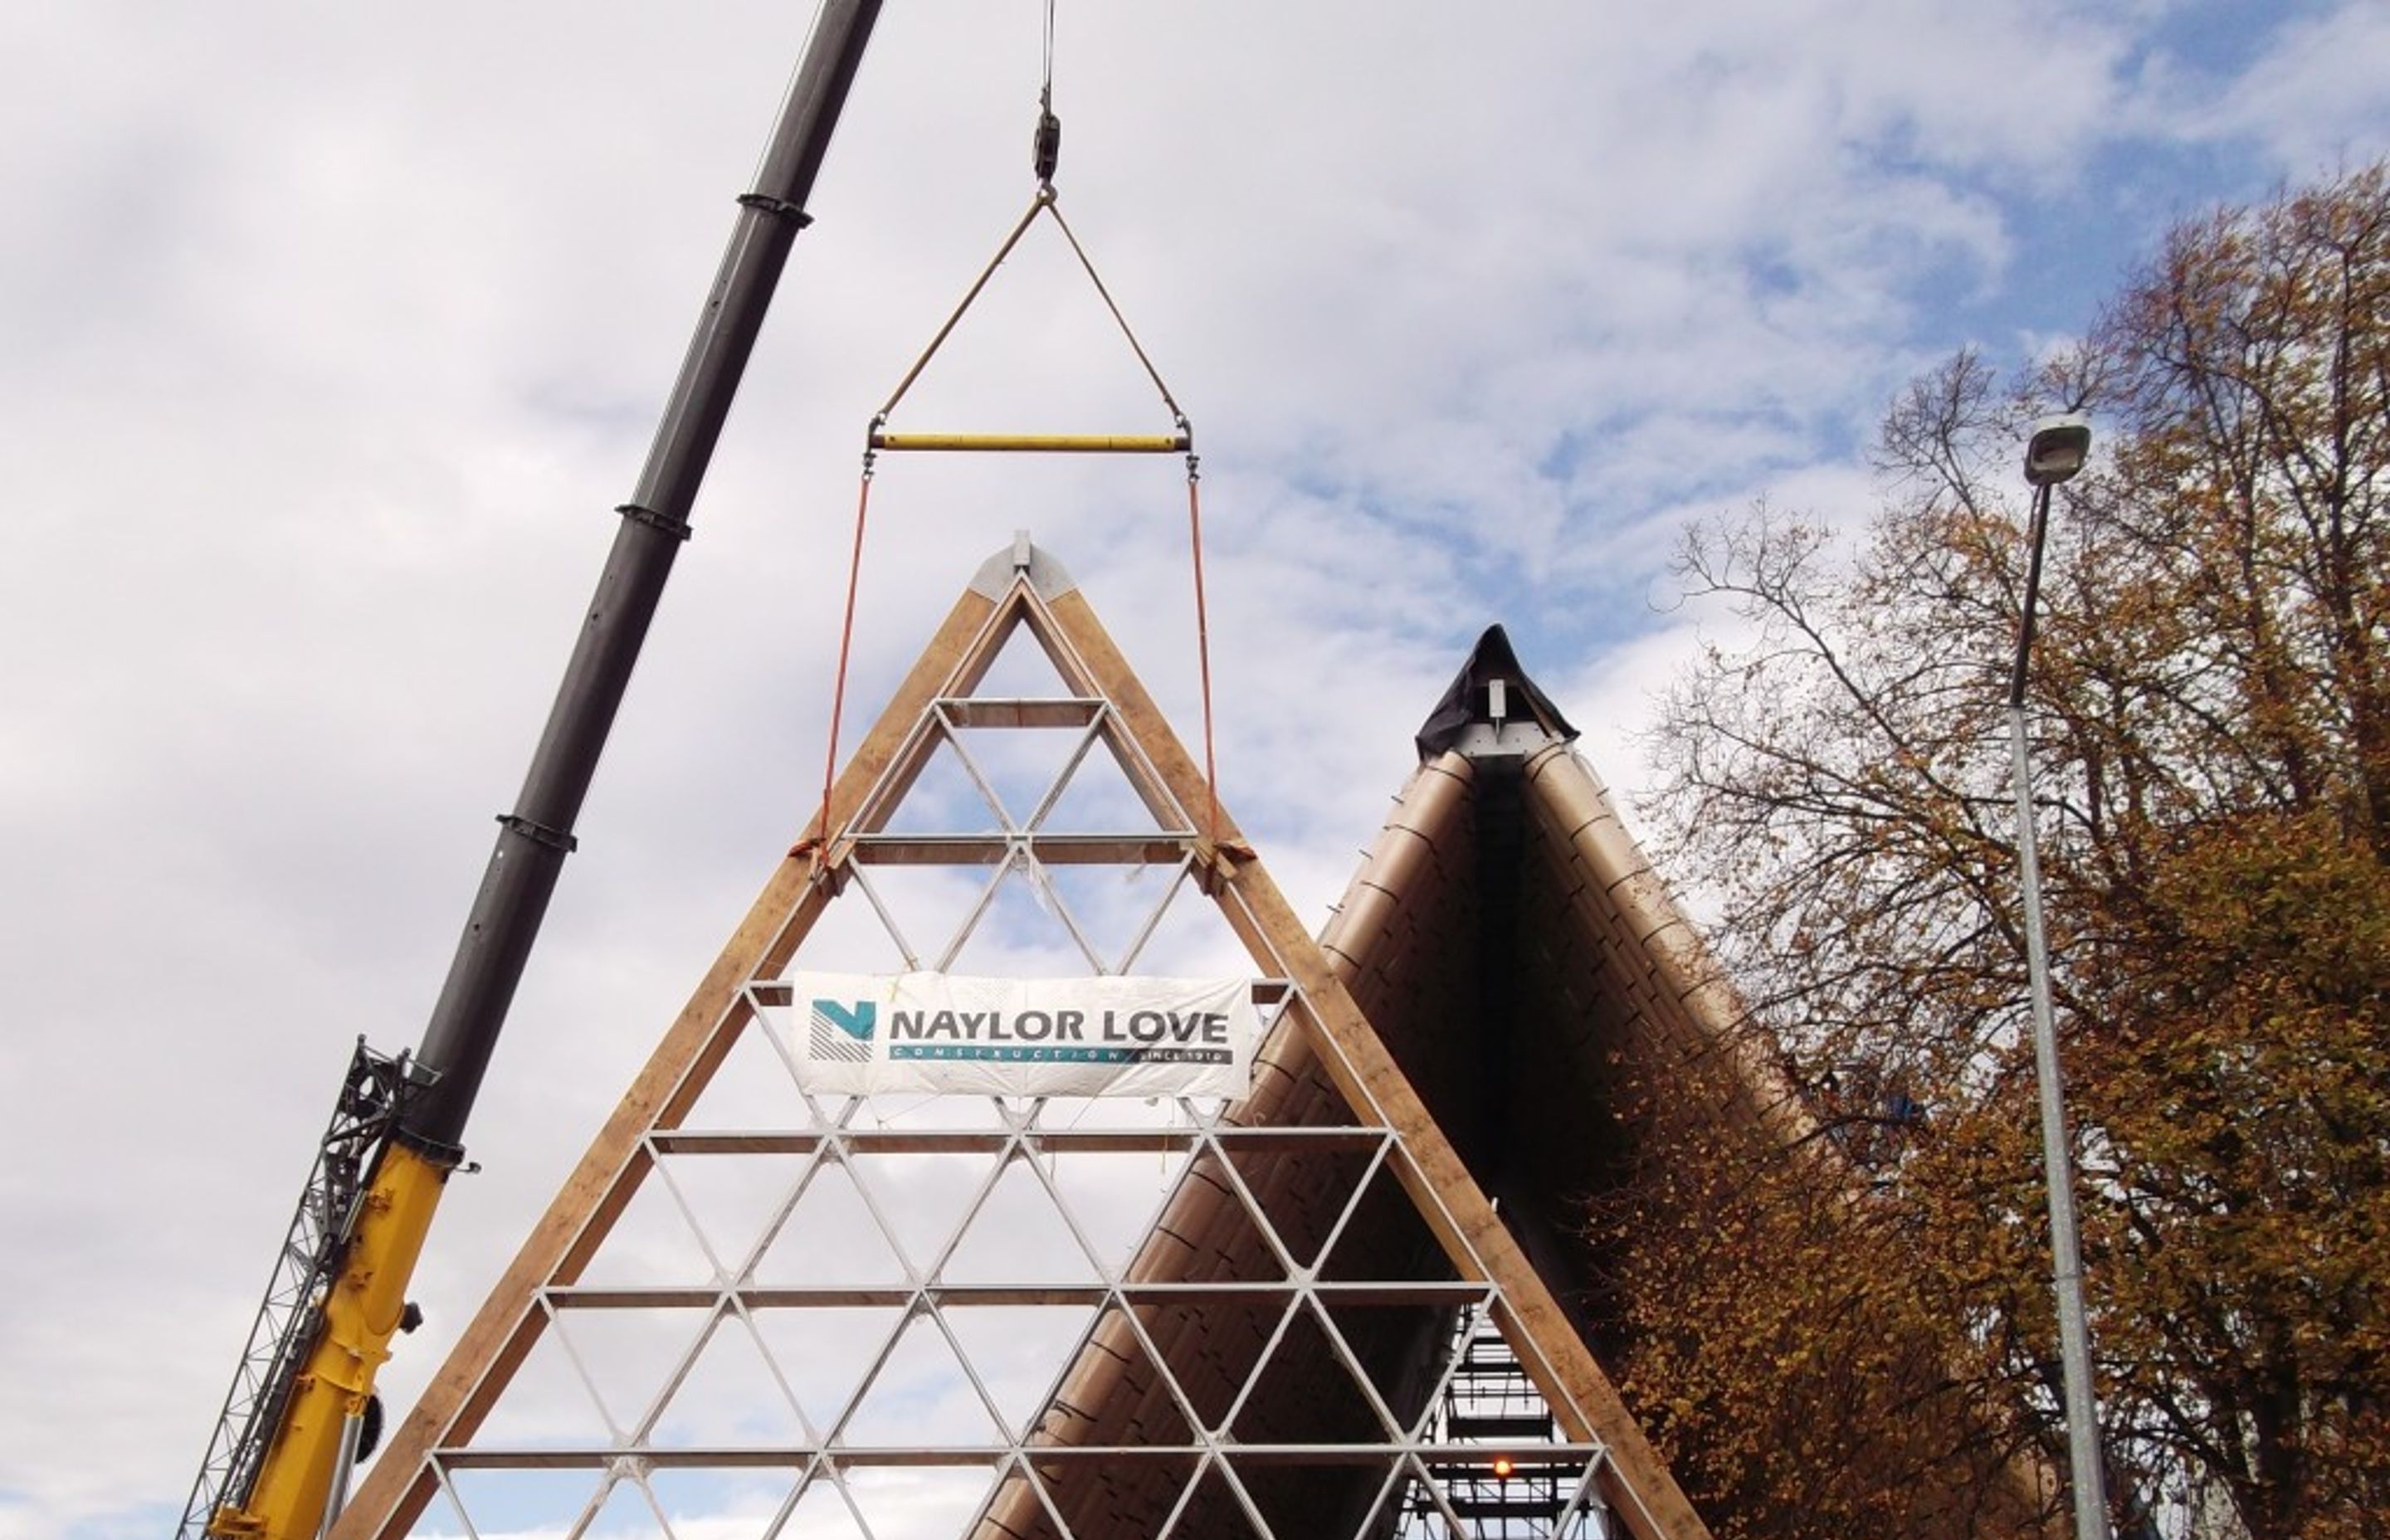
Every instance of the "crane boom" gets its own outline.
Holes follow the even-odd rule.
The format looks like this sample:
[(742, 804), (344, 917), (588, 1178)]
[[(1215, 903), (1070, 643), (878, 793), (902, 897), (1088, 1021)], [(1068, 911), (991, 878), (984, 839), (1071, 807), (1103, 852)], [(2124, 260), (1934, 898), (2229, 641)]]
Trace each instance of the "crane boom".
[(340, 1191), (347, 1213), (327, 1217), (294, 1285), (285, 1254), (177, 1534), (186, 1540), (315, 1540), (325, 1526), (373, 1383), (405, 1312), (405, 1291), (446, 1177), (463, 1160), (462, 1133), (558, 879), (579, 812), (680, 544), (689, 536), (689, 514), (796, 234), (810, 219), (803, 211), (880, 6), (880, 0), (824, 0), (752, 190), (739, 199), (739, 212), (633, 495), (629, 501), (521, 789), (502, 828), (420, 1046), (398, 1074), (364, 1183), (312, 1183), (301, 1209)]

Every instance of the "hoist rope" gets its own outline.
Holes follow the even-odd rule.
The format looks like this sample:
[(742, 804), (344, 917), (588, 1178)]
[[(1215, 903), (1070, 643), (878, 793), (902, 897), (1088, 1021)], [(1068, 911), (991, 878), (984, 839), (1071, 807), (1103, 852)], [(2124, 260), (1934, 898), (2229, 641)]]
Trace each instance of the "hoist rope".
[(1188, 420), (1121, 311), (1053, 198), (1045, 198), (1044, 205), (1065, 237), (1137, 358), (1147, 373), (1176, 423), (1182, 428), (1189, 427)]
[(824, 776), (820, 840), (826, 856), (833, 834), (831, 798), (837, 764), (843, 700), (848, 674), (868, 504), (868, 495), (874, 473), (873, 455), (867, 449), (861, 471), (849, 576), (842, 624)]
[[(1220, 843), (1220, 810), (1217, 788), (1214, 720), (1208, 640), (1208, 609), (1203, 561), (1199, 457), (1191, 453), (1187, 457), (1187, 485), (1203, 747), (1203, 773), (1208, 802), (1204, 832), (1215, 849)], [(856, 513), (841, 628), (823, 780), (820, 844), (826, 853), (833, 838), (832, 800), (842, 723), (843, 698), (850, 670), (852, 641), (858, 601), (860, 566), (867, 532), (869, 491), (875, 475), (872, 453), (867, 450), (859, 479)]]
[(954, 309), (875, 415), (874, 424), (883, 423), (896, 407), (993, 277), (1035, 217), (1045, 199), (1040, 197), (1019, 220)]
[(1050, 112), (1054, 66), (1056, 26), (1056, 0), (1047, 0), (1044, 15), (1042, 62), (1041, 106), (1044, 110)]
[[(1203, 739), (1203, 774), (1209, 801), (1205, 832), (1216, 850), (1220, 826), (1201, 515), (1199, 459), (1192, 450), (1192, 428), (1058, 205), (1058, 194), (1051, 180), (1054, 157), (1059, 149), (1060, 124), (1051, 113), (1056, 0), (1045, 6), (1039, 127), (1034, 150), (1039, 186), (1029, 206), (873, 417), (867, 433), (833, 693), (824, 775), (820, 840), (825, 852), (832, 840), (831, 809), (875, 457), (882, 428), (1041, 212), (1049, 213), (1178, 429), (1175, 446), (1186, 449), (1189, 510)], [(1038, 443), (1018, 435), (990, 436), (985, 443), (969, 442), (970, 435), (932, 435), (942, 447), (1095, 447), (1099, 441), (1084, 436)]]
[(1208, 652), (1208, 629), (1202, 555), (1198, 456), (1188, 455), (1188, 490), (1204, 751), (1204, 778), (1209, 801), (1207, 832), (1215, 850), (1219, 843), (1219, 803), (1214, 759), (1214, 743), (1211, 680)]
[(1091, 259), (1060, 210), (1056, 192), (1049, 186), (1041, 186), (1024, 213), (1012, 227), (991, 258), (875, 415), (871, 425), (876, 428), (885, 423), (983, 291), (1041, 212), (1051, 216), (1177, 427), (1188, 428), (1188, 419), (1092, 263)]

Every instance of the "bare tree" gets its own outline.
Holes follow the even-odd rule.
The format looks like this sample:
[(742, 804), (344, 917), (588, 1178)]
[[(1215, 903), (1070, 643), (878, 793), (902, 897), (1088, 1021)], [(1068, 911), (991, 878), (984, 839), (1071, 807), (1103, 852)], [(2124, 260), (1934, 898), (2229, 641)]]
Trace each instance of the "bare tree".
[[(1856, 1226), (1882, 1243), (1904, 1319), (1940, 1318), (1956, 1393), (1997, 1413), (1981, 1436), (2057, 1448), (2053, 1345), (2024, 1015), (2024, 961), (1999, 712), (2021, 599), (2024, 425), (2040, 410), (2086, 406), (2101, 418), (2103, 459), (2059, 499), (2031, 700), (2057, 992), (2083, 1177), (2088, 1274), (2118, 1525), (2189, 1532), (2219, 1496), (2254, 1540), (2371, 1535), (2390, 1504), (2390, 166), (2376, 164), (2314, 188), (2180, 226), (2077, 349), (2008, 384), (1972, 353), (1952, 358), (1893, 404), (1879, 442), (1884, 504), (1853, 536), (1765, 507), (1689, 535), (1679, 567), (1689, 595), (1732, 607), (1756, 641), (1706, 653), (1673, 689), (1655, 736), (1664, 779), (1651, 807), (1685, 879), (1721, 903), (1720, 951), (1799, 1079), (1829, 1111), (1855, 1066), (1906, 1104)], [(1646, 1343), (1737, 1340), (1751, 1315), (1799, 1319), (1801, 1281), (1752, 1273), (1729, 1298), (1633, 1290)], [(1671, 1433), (1692, 1451), (1732, 1443), (1692, 1407)]]

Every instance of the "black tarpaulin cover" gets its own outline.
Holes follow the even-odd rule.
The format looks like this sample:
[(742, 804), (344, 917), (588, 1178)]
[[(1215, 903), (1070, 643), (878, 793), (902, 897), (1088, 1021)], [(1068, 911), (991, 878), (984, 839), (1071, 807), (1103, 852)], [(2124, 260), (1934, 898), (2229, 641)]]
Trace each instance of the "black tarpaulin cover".
[(1414, 738), (1421, 761), (1432, 759), (1450, 749), (1469, 725), (1491, 722), (1486, 685), (1497, 678), (1505, 681), (1509, 691), (1508, 719), (1532, 718), (1547, 731), (1567, 742), (1578, 736), (1549, 699), (1523, 671), (1502, 626), (1495, 623), (1484, 632), (1455, 680), (1432, 711)]

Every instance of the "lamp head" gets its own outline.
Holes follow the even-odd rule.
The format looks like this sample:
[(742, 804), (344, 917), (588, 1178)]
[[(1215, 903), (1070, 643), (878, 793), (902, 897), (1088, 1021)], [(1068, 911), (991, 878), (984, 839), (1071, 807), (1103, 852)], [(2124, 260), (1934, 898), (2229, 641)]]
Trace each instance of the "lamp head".
[(2091, 438), (2090, 419), (2080, 413), (2069, 413), (2044, 417), (2035, 424), (2026, 450), (2024, 472), (2028, 484), (2038, 488), (2066, 481), (2079, 472), (2087, 458)]

